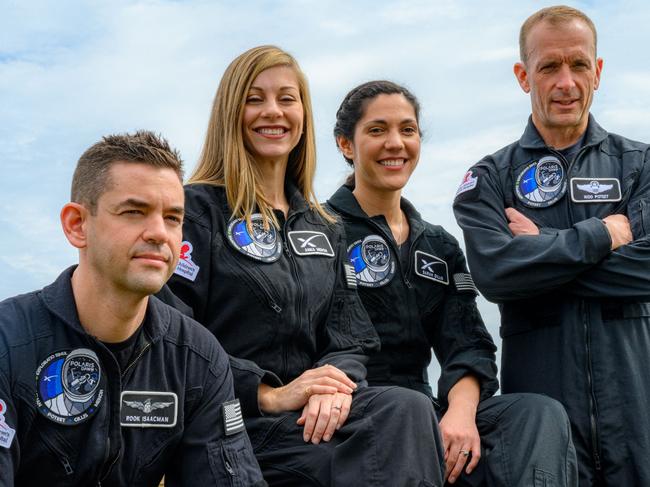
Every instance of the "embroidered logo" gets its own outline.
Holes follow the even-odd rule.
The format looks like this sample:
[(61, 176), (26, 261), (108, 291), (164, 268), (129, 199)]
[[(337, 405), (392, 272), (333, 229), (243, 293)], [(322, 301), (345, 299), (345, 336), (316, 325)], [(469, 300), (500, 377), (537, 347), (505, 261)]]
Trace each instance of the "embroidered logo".
[(570, 182), (571, 192), (571, 200), (576, 203), (592, 203), (617, 202), (622, 200), (620, 181), (616, 178), (572, 178)]
[(449, 280), (447, 264), (445, 261), (433, 255), (417, 250), (415, 253), (415, 271), (418, 276), (447, 285), (449, 284)]
[(348, 263), (344, 263), (344, 268), (347, 287), (351, 289), (357, 289), (357, 280), (354, 267)]
[(558, 158), (554, 156), (546, 156), (527, 165), (516, 177), (515, 190), (518, 199), (526, 206), (532, 208), (543, 208), (551, 206), (564, 196), (567, 188), (567, 184), (564, 167)]
[(276, 261), (280, 258), (282, 251), (282, 243), (275, 228), (270, 222), (269, 228), (265, 230), (262, 215), (258, 213), (252, 215), (251, 220), (252, 231), (249, 231), (245, 220), (234, 220), (230, 222), (227, 231), (227, 236), (228, 240), (234, 248), (243, 254), (254, 259), (267, 263), (271, 263)]
[(6, 402), (0, 399), (0, 446), (9, 449), (13, 441), (15, 434), (15, 429), (11, 428), (6, 422), (4, 415), (7, 410)]
[(200, 269), (198, 265), (193, 262), (191, 255), (193, 248), (192, 244), (188, 241), (183, 241), (181, 245), (181, 251), (179, 260), (174, 273), (190, 280), (191, 281), (195, 281), (197, 275)]
[(178, 404), (178, 399), (176, 394), (172, 392), (146, 391), (123, 391), (121, 395), (120, 416), (120, 424), (124, 427), (134, 427), (149, 428), (153, 427), (162, 428), (167, 428), (175, 426), (177, 422)]
[(471, 292), (477, 294), (479, 294), (472, 277), (469, 273), (457, 273), (453, 275), (454, 284), (458, 292)]
[(75, 425), (86, 421), (98, 410), (103, 400), (105, 393), (103, 386), (103, 376), (99, 360), (95, 352), (89, 349), (76, 349), (72, 351), (61, 351), (52, 354), (45, 359), (36, 370), (36, 380), (37, 384), (36, 403), (38, 411), (48, 419), (62, 425)]
[(456, 197), (458, 195), (476, 188), (478, 181), (478, 176), (473, 176), (473, 171), (469, 170), (464, 176), (458, 189), (456, 193)]
[(323, 232), (309, 231), (290, 231), (288, 234), (288, 238), (293, 249), (296, 254), (302, 256), (307, 256), (320, 255), (330, 257), (334, 257), (334, 252), (331, 244), (327, 236)]
[(383, 238), (377, 235), (368, 235), (363, 240), (359, 240), (351, 245), (348, 249), (348, 257), (354, 269), (355, 275), (358, 285), (373, 288), (384, 286), (390, 282), (394, 276), (395, 272), (395, 262), (391, 255), (390, 248)]
[(238, 399), (234, 399), (234, 400), (226, 402), (222, 404), (222, 414), (224, 423), (224, 427), (226, 436), (230, 436), (244, 430), (245, 428), (243, 417), (242, 415), (240, 403)]

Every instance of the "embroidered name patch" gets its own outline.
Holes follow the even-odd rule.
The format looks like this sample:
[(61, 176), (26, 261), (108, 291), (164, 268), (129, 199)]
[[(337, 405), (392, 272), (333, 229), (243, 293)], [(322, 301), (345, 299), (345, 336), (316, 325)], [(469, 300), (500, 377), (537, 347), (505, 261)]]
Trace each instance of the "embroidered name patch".
[(240, 403), (238, 399), (234, 399), (234, 400), (226, 402), (222, 404), (222, 413), (224, 424), (225, 434), (228, 436), (235, 434), (245, 429), (244, 421), (242, 416)]
[(363, 240), (359, 240), (351, 245), (348, 249), (348, 257), (354, 269), (355, 275), (358, 285), (373, 288), (384, 286), (391, 281), (395, 273), (395, 262), (392, 256), (388, 245), (383, 238), (377, 235), (368, 235)]
[(457, 273), (453, 275), (454, 284), (458, 292), (471, 292), (477, 294), (479, 294), (472, 277), (469, 273)]
[(275, 228), (270, 222), (269, 228), (265, 230), (262, 215), (258, 213), (252, 215), (251, 220), (252, 231), (249, 231), (245, 220), (234, 220), (230, 222), (227, 231), (227, 238), (231, 245), (237, 250), (243, 254), (254, 259), (267, 263), (271, 263), (276, 261), (280, 258), (282, 251), (282, 243)]
[(447, 264), (445, 261), (435, 256), (418, 250), (415, 253), (415, 271), (418, 276), (447, 285), (449, 284), (449, 280)]
[(6, 422), (4, 415), (7, 410), (6, 402), (0, 399), (0, 446), (9, 449), (13, 441), (15, 434), (15, 429), (11, 428)]
[(464, 176), (462, 181), (457, 190), (456, 195), (457, 197), (458, 195), (476, 188), (478, 181), (478, 176), (473, 176), (473, 171), (469, 170)]
[(295, 253), (301, 256), (311, 256), (320, 255), (330, 257), (334, 257), (334, 252), (328, 237), (323, 232), (309, 231), (290, 231), (288, 234), (289, 241)]
[(516, 178), (515, 185), (515, 192), (518, 199), (526, 206), (532, 208), (543, 208), (551, 206), (565, 195), (567, 188), (567, 184), (565, 170), (562, 164), (558, 158), (554, 156), (546, 156), (537, 161), (532, 162), (519, 172)]
[(103, 375), (98, 357), (91, 349), (76, 349), (72, 351), (61, 351), (52, 354), (45, 359), (36, 370), (36, 404), (38, 411), (48, 419), (62, 425), (75, 425), (86, 421), (99, 409), (105, 394), (103, 386)]
[(120, 408), (120, 424), (124, 427), (135, 427), (148, 428), (155, 427), (162, 428), (175, 426), (177, 422), (178, 406), (178, 399), (176, 394), (172, 392), (144, 391), (123, 391), (121, 395)]
[(194, 282), (199, 271), (200, 267), (193, 262), (191, 255), (193, 248), (192, 244), (188, 241), (183, 241), (181, 247), (181, 252), (179, 260), (174, 273), (190, 280)]
[(572, 178), (570, 182), (571, 192), (571, 200), (576, 203), (590, 203), (617, 202), (622, 200), (620, 182), (617, 178)]

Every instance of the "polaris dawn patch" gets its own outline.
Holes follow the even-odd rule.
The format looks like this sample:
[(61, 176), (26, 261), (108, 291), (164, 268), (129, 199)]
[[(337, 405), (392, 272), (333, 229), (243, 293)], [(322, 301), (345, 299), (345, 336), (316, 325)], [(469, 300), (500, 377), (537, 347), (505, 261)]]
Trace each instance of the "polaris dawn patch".
[(227, 230), (227, 238), (231, 245), (237, 250), (243, 254), (256, 260), (268, 263), (276, 262), (280, 258), (282, 251), (282, 242), (274, 226), (270, 222), (268, 230), (264, 228), (263, 218), (261, 214), (257, 213), (252, 215), (251, 220), (252, 231), (249, 232), (246, 221), (242, 219), (234, 220), (230, 222)]
[(389, 246), (383, 238), (377, 235), (370, 235), (353, 243), (348, 249), (348, 257), (354, 269), (355, 275), (358, 285), (365, 287), (370, 287), (374, 288), (383, 286), (389, 283), (395, 275), (395, 262), (392, 256)]
[(542, 158), (529, 164), (516, 176), (515, 187), (515, 192), (518, 199), (526, 206), (532, 208), (543, 208), (551, 206), (565, 195), (567, 188), (567, 181), (564, 167), (560, 160), (556, 157), (551, 155)]
[(0, 446), (9, 449), (13, 441), (15, 434), (15, 429), (11, 428), (6, 422), (4, 415), (7, 410), (6, 402), (0, 399)]
[(48, 419), (56, 423), (64, 425), (75, 425), (86, 421), (97, 412), (104, 398), (103, 376), (100, 362), (95, 352), (89, 349), (80, 348), (70, 351), (60, 351), (52, 354), (42, 361), (35, 374), (36, 378), (36, 405), (39, 412)]
[(222, 404), (222, 415), (224, 424), (224, 428), (226, 436), (230, 436), (244, 430), (245, 426), (241, 410), (239, 399), (234, 399), (234, 400), (226, 402)]
[(619, 202), (622, 198), (620, 182), (618, 178), (573, 178), (570, 180), (571, 200), (576, 203), (592, 203)]
[(198, 265), (194, 263), (191, 257), (193, 246), (189, 241), (183, 241), (181, 245), (181, 251), (179, 260), (174, 273), (178, 275), (186, 278), (191, 281), (195, 281), (197, 275), (200, 269)]
[(447, 285), (449, 284), (449, 279), (447, 263), (443, 260), (433, 255), (417, 250), (415, 253), (415, 271), (418, 276)]
[(473, 171), (470, 169), (464, 176), (458, 188), (455, 196), (457, 196), (468, 191), (475, 189), (478, 183), (478, 175), (476, 176), (473, 175)]
[(289, 241), (295, 253), (300, 256), (315, 256), (319, 255), (329, 257), (334, 257), (334, 252), (332, 246), (326, 234), (315, 231), (290, 231), (288, 234)]
[(178, 406), (178, 396), (173, 392), (147, 391), (122, 391), (120, 399), (120, 425), (124, 427), (157, 428), (169, 428), (175, 426), (177, 422)]

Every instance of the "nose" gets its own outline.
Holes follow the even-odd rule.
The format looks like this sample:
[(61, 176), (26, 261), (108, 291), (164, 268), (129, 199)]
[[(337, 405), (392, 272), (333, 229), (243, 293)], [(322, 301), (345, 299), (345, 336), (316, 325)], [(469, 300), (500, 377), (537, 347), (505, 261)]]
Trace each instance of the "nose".
[(564, 90), (568, 90), (572, 89), (575, 85), (575, 83), (571, 69), (567, 64), (562, 64), (558, 72), (557, 76), (556, 85), (559, 89)]
[(151, 215), (147, 220), (147, 224), (144, 232), (143, 233), (143, 239), (149, 243), (156, 244), (164, 243), (168, 238), (168, 232), (165, 220), (163, 215)]
[(262, 116), (266, 118), (276, 118), (282, 116), (282, 111), (278, 103), (274, 99), (270, 99), (264, 104), (262, 112)]
[(385, 145), (386, 149), (391, 150), (401, 150), (404, 146), (403, 140), (399, 130), (391, 130), (387, 133), (387, 137), (385, 141)]

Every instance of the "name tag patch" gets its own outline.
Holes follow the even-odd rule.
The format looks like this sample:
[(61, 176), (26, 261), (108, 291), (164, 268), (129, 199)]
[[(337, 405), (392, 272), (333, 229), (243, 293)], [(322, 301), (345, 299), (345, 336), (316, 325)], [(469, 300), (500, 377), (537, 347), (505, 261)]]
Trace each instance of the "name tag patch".
[(590, 203), (617, 202), (622, 200), (620, 182), (617, 178), (572, 178), (570, 182), (571, 190), (571, 200), (576, 203)]
[(311, 256), (320, 255), (330, 257), (334, 257), (334, 252), (331, 244), (327, 236), (323, 232), (309, 231), (290, 231), (288, 234), (289, 240), (294, 252), (298, 255), (303, 256)]
[(435, 256), (418, 250), (415, 253), (415, 271), (418, 276), (447, 285), (449, 284), (449, 280), (447, 263), (443, 260)]
[(179, 260), (174, 273), (188, 279), (193, 282), (198, 274), (200, 267), (192, 261), (191, 255), (193, 248), (192, 244), (188, 241), (183, 241), (181, 247), (181, 252)]
[(11, 428), (5, 421), (4, 414), (7, 409), (6, 403), (0, 398), (0, 446), (9, 449), (13, 441), (15, 434), (15, 429)]
[(222, 404), (222, 414), (224, 423), (224, 427), (226, 436), (230, 436), (244, 430), (245, 428), (243, 417), (241, 411), (240, 403), (238, 399), (234, 399), (234, 400), (226, 402)]
[(351, 264), (344, 263), (345, 276), (347, 285), (348, 288), (353, 289), (357, 289), (357, 283), (356, 276), (354, 268)]
[(121, 395), (120, 408), (120, 424), (124, 427), (139, 427), (144, 428), (157, 427), (162, 428), (175, 426), (177, 422), (178, 406), (178, 399), (176, 394), (172, 392), (144, 391), (123, 391)]

